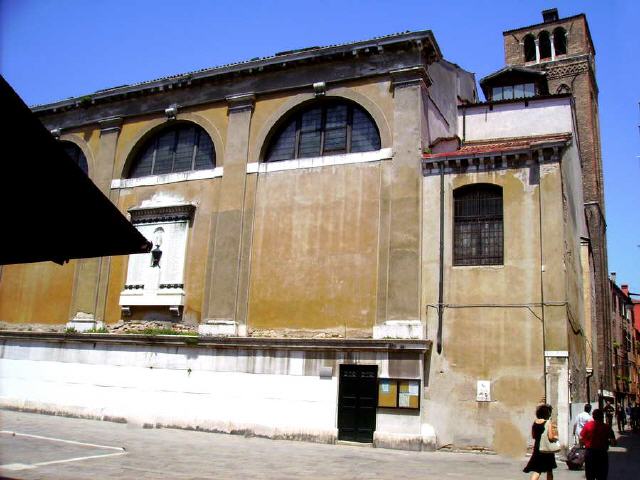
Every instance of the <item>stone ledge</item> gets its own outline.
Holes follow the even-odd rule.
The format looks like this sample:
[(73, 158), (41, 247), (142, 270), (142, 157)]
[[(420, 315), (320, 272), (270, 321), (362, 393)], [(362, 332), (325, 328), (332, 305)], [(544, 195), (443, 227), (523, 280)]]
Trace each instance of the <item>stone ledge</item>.
[(159, 345), (169, 345), (202, 348), (229, 348), (303, 350), (332, 351), (406, 351), (418, 353), (430, 350), (433, 342), (429, 340), (403, 339), (346, 339), (324, 338), (289, 338), (255, 337), (225, 337), (165, 335), (123, 334), (99, 333), (69, 333), (10, 331), (0, 331), (0, 342), (13, 340), (53, 342), (63, 343), (68, 342), (116, 344)]
[(392, 321), (386, 321), (384, 324), (373, 326), (373, 339), (424, 339), (425, 335), (425, 329), (420, 320), (396, 320)]

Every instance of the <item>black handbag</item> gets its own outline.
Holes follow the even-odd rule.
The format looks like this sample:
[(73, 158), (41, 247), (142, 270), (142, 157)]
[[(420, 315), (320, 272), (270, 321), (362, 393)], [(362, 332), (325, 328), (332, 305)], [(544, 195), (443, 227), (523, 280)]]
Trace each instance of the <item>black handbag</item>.
[(586, 451), (586, 449), (578, 445), (574, 445), (570, 450), (567, 455), (566, 463), (569, 470), (581, 470), (584, 466)]

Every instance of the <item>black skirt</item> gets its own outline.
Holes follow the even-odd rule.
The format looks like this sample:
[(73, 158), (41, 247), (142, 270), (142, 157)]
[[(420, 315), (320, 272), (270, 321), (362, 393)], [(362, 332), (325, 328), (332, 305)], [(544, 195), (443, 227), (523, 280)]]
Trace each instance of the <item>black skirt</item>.
[(534, 472), (540, 473), (547, 472), (558, 467), (557, 466), (554, 453), (546, 452), (539, 452), (540, 439), (544, 431), (545, 423), (539, 424), (534, 422), (532, 428), (532, 432), (535, 440), (533, 453), (527, 464), (523, 470), (525, 473)]

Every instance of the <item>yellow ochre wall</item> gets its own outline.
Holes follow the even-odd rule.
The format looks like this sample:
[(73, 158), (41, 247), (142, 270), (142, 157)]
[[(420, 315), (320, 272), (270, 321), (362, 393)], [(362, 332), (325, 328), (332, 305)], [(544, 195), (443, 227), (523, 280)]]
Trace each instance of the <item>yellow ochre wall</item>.
[(326, 167), (321, 169), (277, 172), (260, 177), (258, 183), (252, 252), (249, 312), (249, 327), (256, 329), (281, 328), (310, 329), (371, 329), (375, 321), (379, 221), (379, 199), (381, 163)]
[[(391, 161), (378, 162), (263, 174), (247, 174), (243, 224), (247, 233), (240, 254), (249, 269), (248, 282), (243, 284), (245, 307), (239, 306), (250, 330), (279, 329), (336, 329), (342, 334), (370, 336), (376, 317), (380, 219), (381, 171), (390, 168)], [(112, 165), (95, 165), (105, 141), (97, 124), (65, 131), (61, 139), (76, 142), (87, 156), (89, 175), (123, 213), (160, 193), (196, 205), (195, 216), (189, 230), (185, 274), (185, 302), (183, 319), (192, 323), (204, 321), (203, 302), (207, 302), (205, 286), (216, 274), (207, 270), (207, 261), (215, 246), (215, 218), (219, 207), (221, 178), (188, 181), (152, 186), (110, 189), (110, 180), (121, 178), (136, 147), (169, 122), (162, 113), (125, 118), (120, 128)], [(0, 287), (0, 321), (19, 323), (47, 323), (60, 325), (70, 320), (74, 291), (75, 261), (63, 267), (51, 264), (5, 266)], [(359, 103), (372, 114), (378, 124), (384, 146), (391, 146), (394, 99), (388, 79), (375, 78), (350, 82), (328, 89), (327, 96), (343, 97)], [(263, 147), (276, 123), (292, 107), (314, 98), (306, 89), (262, 96), (256, 99), (249, 130), (247, 162), (257, 162)], [(177, 121), (194, 121), (208, 132), (215, 145), (217, 166), (224, 166), (229, 115), (226, 102), (179, 109)], [(127, 256), (111, 257), (108, 269), (100, 274), (106, 284), (105, 322), (112, 324), (121, 318), (119, 297), (126, 280)], [(76, 285), (74, 294), (93, 298), (94, 286)]]
[(62, 266), (49, 262), (18, 265), (7, 265), (0, 267), (0, 322), (5, 322), (19, 324), (27, 323), (42, 324), (65, 324), (68, 320), (76, 261), (72, 261)]

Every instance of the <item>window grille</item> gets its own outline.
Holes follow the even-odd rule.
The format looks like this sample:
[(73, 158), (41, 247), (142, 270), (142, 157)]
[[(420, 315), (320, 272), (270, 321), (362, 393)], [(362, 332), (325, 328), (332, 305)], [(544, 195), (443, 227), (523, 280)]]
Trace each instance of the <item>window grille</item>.
[(211, 139), (201, 127), (191, 124), (182, 123), (163, 130), (146, 141), (139, 151), (131, 165), (128, 177), (133, 178), (151, 175), (157, 175), (195, 170), (210, 169), (215, 168), (215, 153)]
[(503, 211), (502, 188), (492, 185), (474, 185), (457, 189), (454, 193), (454, 265), (503, 265)]
[(351, 103), (339, 101), (328, 101), (320, 103), (315, 103), (303, 110), (297, 112), (284, 123), (274, 136), (267, 150), (265, 161), (270, 162), (289, 160), (293, 159), (378, 150), (381, 146), (379, 132), (372, 118), (361, 108)]
[(85, 174), (88, 174), (88, 166), (86, 158), (82, 151), (75, 143), (67, 141), (61, 142), (63, 149), (68, 156), (80, 167)]

